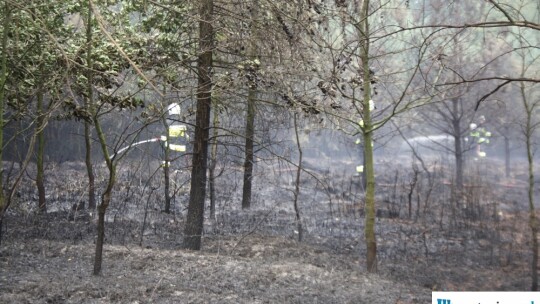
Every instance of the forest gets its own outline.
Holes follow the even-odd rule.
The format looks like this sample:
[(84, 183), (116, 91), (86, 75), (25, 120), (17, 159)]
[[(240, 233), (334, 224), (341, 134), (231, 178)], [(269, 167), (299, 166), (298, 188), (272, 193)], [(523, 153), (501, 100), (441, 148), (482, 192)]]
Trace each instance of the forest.
[(433, 291), (537, 291), (539, 266), (538, 152), (540, 138), (540, 2), (533, 0), (182, 0), (0, 0), (0, 303), (428, 303)]

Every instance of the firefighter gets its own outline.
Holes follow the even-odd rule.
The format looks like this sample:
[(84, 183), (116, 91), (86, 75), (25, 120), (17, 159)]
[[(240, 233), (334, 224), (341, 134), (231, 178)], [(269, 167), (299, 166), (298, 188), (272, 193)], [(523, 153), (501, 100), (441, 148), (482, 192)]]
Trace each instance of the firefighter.
[(484, 125), (486, 120), (483, 115), (478, 118), (478, 124), (474, 123), (470, 123), (470, 136), (472, 139), (475, 146), (475, 153), (478, 158), (482, 158), (486, 157), (486, 152), (481, 147), (490, 143), (491, 132), (487, 131)]

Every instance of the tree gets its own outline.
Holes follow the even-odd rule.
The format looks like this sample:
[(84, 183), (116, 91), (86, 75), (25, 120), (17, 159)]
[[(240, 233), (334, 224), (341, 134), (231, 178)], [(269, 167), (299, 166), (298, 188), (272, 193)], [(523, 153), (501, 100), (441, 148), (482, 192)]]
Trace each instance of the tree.
[(260, 64), (258, 56), (257, 35), (257, 19), (259, 4), (257, 0), (254, 0), (251, 4), (251, 18), (249, 27), (251, 32), (249, 51), (249, 60), (246, 69), (248, 80), (248, 91), (246, 117), (245, 136), (245, 148), (244, 171), (243, 185), (242, 204), (242, 209), (247, 209), (251, 207), (252, 186), (254, 159), (254, 140), (255, 106), (257, 95), (257, 74)]
[[(56, 39), (66, 39), (69, 34), (63, 20), (63, 12), (56, 9), (58, 2), (54, 0), (41, 1), (39, 5), (34, 5), (33, 0), (20, 5), (14, 5), (18, 10), (13, 23), (17, 24), (17, 34), (13, 36), (14, 47), (22, 51), (20, 54), (13, 53), (13, 72), (9, 80), (13, 82), (11, 104), (24, 116), (23, 120), (28, 119), (35, 123), (35, 132), (37, 137), (36, 160), (37, 173), (36, 178), (36, 187), (38, 191), (38, 210), (42, 213), (46, 212), (44, 163), (45, 143), (44, 131), (51, 113), (60, 104), (60, 88), (65, 77), (65, 73), (57, 69), (58, 59), (56, 55), (61, 53)], [(25, 40), (32, 41), (29, 45)]]
[[(243, 173), (242, 190), (242, 209), (251, 207), (253, 174), (255, 163), (255, 154), (260, 151), (269, 151), (273, 143), (260, 141), (255, 138), (264, 138), (268, 133), (269, 129), (262, 126), (272, 120), (272, 115), (275, 110), (284, 106), (274, 99), (284, 83), (293, 79), (286, 79), (286, 73), (273, 73), (273, 71), (282, 69), (293, 70), (288, 64), (290, 59), (288, 43), (282, 32), (284, 25), (289, 30), (283, 19), (289, 13), (288, 9), (281, 12), (280, 7), (293, 8), (297, 4), (263, 1), (247, 1), (241, 5), (225, 2), (217, 11), (215, 21), (216, 32), (214, 61), (215, 65), (213, 99), (220, 109), (214, 109), (214, 118), (218, 118), (220, 124), (214, 126), (214, 134), (220, 133), (220, 147), (229, 148), (238, 153), (229, 153), (226, 159), (234, 162), (242, 158)], [(210, 161), (210, 186), (211, 210), (215, 210), (214, 181), (216, 176), (214, 162)], [(212, 143), (212, 149), (217, 153), (217, 146)], [(263, 115), (256, 115), (267, 111), (273, 112)], [(259, 35), (264, 28), (266, 35)], [(212, 138), (217, 144), (217, 136)], [(237, 100), (247, 101), (238, 104)], [(230, 14), (233, 9), (236, 14)]]
[[(87, 79), (89, 96), (86, 102), (87, 111), (96, 130), (99, 142), (108, 171), (108, 177), (106, 187), (101, 196), (101, 201), (97, 209), (98, 218), (97, 227), (97, 235), (94, 260), (93, 274), (98, 276), (101, 272), (102, 264), (103, 247), (105, 238), (105, 215), (112, 198), (112, 194), (113, 188), (116, 182), (116, 164), (110, 155), (105, 134), (102, 128), (98, 108), (93, 99), (94, 81), (93, 72), (95, 62), (93, 56), (94, 50), (92, 33), (93, 29), (92, 22), (92, 15), (96, 10), (93, 4), (92, 0), (88, 0), (88, 21), (86, 35), (87, 69), (89, 70)], [(85, 137), (90, 136), (85, 125)], [(89, 168), (87, 163), (87, 168), (89, 173), (91, 170), (91, 165)], [(87, 156), (89, 146), (87, 144)], [(94, 175), (89, 174), (89, 178)], [(100, 20), (97, 22), (104, 22)]]
[(164, 213), (170, 213), (171, 204), (170, 185), (170, 174), (171, 152), (169, 143), (171, 142), (171, 138), (169, 130), (170, 125), (167, 121), (165, 114), (162, 119), (163, 126), (166, 131), (166, 144), (164, 148), (164, 161), (163, 165), (164, 181), (165, 200)]
[[(505, 29), (523, 29), (524, 35), (530, 35), (532, 39), (525, 44), (522, 48), (533, 49), (536, 47), (534, 43), (535, 39), (534, 37), (540, 29), (540, 23), (537, 22), (537, 3), (531, 0), (509, 1), (500, 1), (488, 0), (490, 6), (481, 11), (480, 15), (487, 16), (484, 21), (478, 21), (476, 14), (473, 20), (460, 20), (452, 24), (440, 22), (439, 19), (430, 23), (414, 26), (401, 27), (389, 35), (405, 31), (427, 29), (425, 28), (440, 30), (479, 31), (499, 31), (505, 33)], [(537, 76), (529, 75), (522, 77), (518, 75), (496, 75), (474, 74), (470, 77), (462, 77), (457, 81), (448, 81), (441, 85), (456, 85), (468, 83), (492, 83), (492, 88), (477, 101), (477, 108), (481, 103), (506, 86), (514, 82), (523, 82), (538, 83), (540, 80)], [(501, 52), (501, 54), (493, 56), (493, 59), (487, 61), (483, 69), (488, 69), (495, 59), (508, 56), (518, 50), (514, 50)], [(462, 6), (462, 8), (467, 8), (467, 6)]]
[[(7, 76), (8, 76), (7, 59), (8, 55), (7, 54), (8, 41), (11, 19), (11, 8), (8, 0), (4, 0), (3, 3), (3, 21), (2, 42), (1, 46), (2, 50), (0, 57), (0, 162), (3, 162), (4, 140), (4, 124), (5, 92)], [(0, 243), (2, 238), (2, 225), (6, 207), (4, 191), (5, 186), (3, 172), (3, 167), (0, 170)]]
[[(531, 266), (532, 290), (538, 290), (538, 276), (537, 272), (538, 262), (538, 221), (534, 205), (534, 194), (531, 190), (534, 184), (534, 159), (533, 155), (534, 145), (533, 137), (537, 124), (534, 110), (537, 105), (533, 96), (529, 95), (528, 87), (534, 88), (540, 81), (538, 74), (538, 69), (533, 68), (535, 63), (540, 56), (538, 52), (538, 35), (540, 28), (538, 21), (539, 14), (537, 1), (524, 0), (516, 1), (498, 1), (490, 0), (478, 5), (484, 8), (472, 17), (465, 13), (459, 15), (468, 17), (453, 23), (438, 21), (446, 18), (441, 18), (426, 25), (412, 26), (402, 30), (431, 28), (443, 31), (451, 31), (456, 30), (460, 33), (473, 32), (482, 38), (479, 51), (487, 56), (481, 60), (482, 66), (471, 67), (468, 73), (455, 72), (458, 77), (444, 81), (444, 86), (470, 86), (474, 84), (482, 84), (484, 93), (476, 98), (475, 110), (486, 101), (494, 101), (496, 95), (514, 83), (519, 85), (519, 93), (512, 96), (520, 95), (525, 115), (525, 121), (522, 126), (523, 133), (525, 140), (528, 168), (529, 191), (528, 195), (529, 207), (529, 226), (531, 230), (531, 241), (532, 261)], [(521, 66), (521, 70), (517, 71), (500, 63), (513, 63), (515, 55), (520, 58), (521, 63), (513, 66)], [(505, 145), (506, 155), (509, 155), (509, 141), (505, 134)], [(466, 10), (470, 3), (466, 3), (456, 6)], [(512, 109), (516, 104), (508, 103), (503, 109)], [(509, 160), (507, 156), (506, 169), (508, 175)], [(482, 16), (480, 22), (478, 16)], [(502, 131), (508, 134), (506, 130)]]
[[(528, 170), (528, 189), (529, 227), (531, 231), (531, 249), (532, 253), (531, 268), (531, 291), (538, 291), (538, 280), (539, 248), (538, 235), (540, 227), (538, 218), (536, 214), (535, 201), (535, 193), (534, 152), (538, 143), (536, 141), (537, 134), (540, 123), (537, 112), (540, 105), (540, 96), (538, 93), (538, 84), (532, 83), (520, 82), (518, 87), (519, 93), (525, 116), (525, 121), (521, 123), (522, 132), (524, 138), (527, 158)], [(538, 71), (535, 67), (540, 59), (540, 53), (524, 48), (517, 52), (520, 65), (520, 77), (525, 78), (528, 73), (534, 74)], [(522, 30), (516, 30), (513, 33), (519, 45), (523, 46), (527, 40)]]
[(374, 227), (375, 225), (375, 180), (373, 150), (373, 135), (374, 127), (371, 115), (372, 108), (370, 104), (371, 98), (371, 91), (370, 50), (370, 25), (369, 21), (370, 9), (370, 0), (363, 0), (362, 7), (360, 11), (358, 30), (360, 45), (359, 56), (362, 64), (360, 73), (363, 80), (363, 94), (361, 102), (364, 125), (362, 131), (364, 146), (364, 159), (366, 175), (365, 218), (365, 237), (367, 249), (366, 266), (369, 272), (377, 272), (377, 245)]
[(513, 141), (519, 131), (516, 127), (518, 123), (520, 115), (514, 111), (511, 111), (507, 108), (512, 106), (506, 101), (512, 98), (507, 89), (500, 91), (497, 95), (500, 96), (498, 101), (489, 108), (495, 108), (489, 113), (492, 113), (494, 130), (502, 137), (504, 142), (505, 175), (506, 179), (511, 177), (512, 167), (512, 146), (515, 141)]
[(463, 140), (468, 136), (470, 131), (469, 126), (474, 119), (474, 105), (467, 93), (463, 93), (443, 101), (435, 103), (429, 106), (428, 109), (421, 111), (421, 115), (425, 122), (439, 132), (452, 138), (453, 145), (451, 146), (435, 143), (437, 150), (451, 153), (454, 157), (455, 165), (455, 183), (456, 189), (461, 190), (463, 187), (464, 176), (465, 156), (466, 152), (471, 149), (471, 145)]
[[(459, 191), (463, 189), (466, 157), (467, 152), (475, 146), (474, 139), (468, 136), (475, 131), (470, 129), (470, 125), (481, 115), (477, 113), (475, 97), (481, 93), (480, 88), (469, 85), (444, 87), (440, 84), (447, 82), (455, 82), (461, 79), (466, 75), (479, 75), (486, 74), (482, 70), (486, 58), (492, 54), (484, 49), (485, 40), (493, 38), (493, 32), (470, 32), (458, 30), (449, 30), (447, 31), (434, 31), (434, 38), (429, 49), (430, 55), (437, 59), (437, 63), (443, 68), (438, 89), (445, 89), (436, 102), (429, 106), (426, 111), (422, 108), (419, 113), (425, 123), (439, 134), (447, 135), (452, 139), (453, 145), (443, 145), (435, 143), (438, 151), (448, 152), (454, 156), (455, 171), (454, 180), (455, 187)], [(425, 3), (422, 8), (423, 13), (422, 24), (429, 24), (442, 19), (454, 18), (464, 22), (471, 22), (486, 9), (485, 4), (470, 2), (457, 5), (440, 2), (431, 2), (426, 7)], [(495, 49), (501, 46), (491, 46)]]
[(293, 204), (295, 212), (295, 218), (297, 229), (298, 236), (298, 240), (300, 243), (303, 239), (303, 227), (299, 208), (298, 203), (298, 199), (300, 192), (300, 183), (301, 173), (303, 169), (302, 163), (303, 157), (303, 151), (301, 145), (298, 128), (298, 113), (293, 113), (293, 117), (295, 136), (298, 152), (298, 162), (296, 174), (295, 187), (293, 194)]
[(523, 126), (523, 131), (525, 139), (528, 168), (528, 194), (529, 216), (529, 226), (531, 230), (531, 249), (532, 253), (531, 270), (531, 276), (532, 280), (531, 285), (531, 291), (538, 291), (538, 266), (539, 250), (538, 237), (539, 225), (534, 202), (535, 198), (534, 191), (535, 178), (534, 169), (534, 155), (533, 153), (534, 147), (533, 137), (539, 122), (535, 122), (534, 112), (538, 105), (538, 100), (531, 102), (528, 96), (528, 91), (524, 83), (521, 83), (519, 88), (522, 101), (526, 116), (525, 124)]
[(213, 0), (204, 0), (200, 2), (199, 13), (199, 46), (198, 67), (197, 103), (191, 178), (191, 184), (187, 218), (185, 227), (184, 244), (185, 249), (200, 250), (204, 218), (204, 210), (206, 194), (206, 182), (208, 149), (210, 118), (210, 112), (212, 100), (212, 78), (214, 41), (213, 12), (214, 7)]
[[(44, 155), (45, 141), (43, 129), (45, 128), (44, 103), (45, 90), (44, 85), (46, 75), (45, 74), (45, 61), (43, 57), (43, 50), (44, 46), (42, 42), (42, 38), (40, 33), (38, 33), (35, 38), (38, 50), (38, 67), (37, 71), (38, 73), (36, 81), (37, 85), (37, 110), (37, 125), (39, 129), (37, 132), (37, 146), (36, 165), (37, 169), (36, 182), (36, 186), (38, 190), (38, 208), (41, 213), (46, 213), (46, 205), (44, 179)], [(36, 10), (31, 10), (34, 14), (33, 19), (36, 20)]]
[[(86, 120), (94, 126), (103, 157), (106, 165), (108, 176), (106, 180), (106, 186), (101, 195), (100, 203), (97, 209), (98, 216), (97, 223), (97, 235), (94, 261), (93, 274), (98, 276), (101, 272), (103, 257), (103, 247), (105, 239), (105, 218), (107, 210), (111, 202), (116, 179), (118, 161), (125, 155), (115, 152), (119, 145), (129, 140), (133, 141), (146, 125), (131, 131), (132, 122), (122, 129), (109, 132), (103, 128), (103, 117), (108, 114), (114, 114), (119, 117), (123, 109), (135, 109), (143, 105), (143, 101), (133, 92), (129, 89), (131, 83), (126, 83), (126, 76), (122, 82), (118, 77), (123, 73), (129, 73), (131, 69), (151, 86), (155, 87), (134, 62), (140, 54), (140, 50), (137, 44), (145, 41), (143, 37), (136, 35), (132, 27), (126, 25), (131, 23), (130, 15), (131, 11), (125, 6), (105, 9), (96, 6), (92, 0), (88, 0), (84, 6), (80, 3), (74, 6), (74, 12), (87, 17), (86, 31), (75, 30), (73, 37), (66, 43), (69, 54), (74, 57), (74, 61), (82, 63), (83, 71), (78, 66), (69, 69), (70, 76), (73, 80), (74, 85), (70, 89), (84, 96), (91, 95), (84, 100), (84, 105), (80, 106), (78, 96), (71, 95), (72, 99), (67, 99), (65, 107), (75, 117)], [(95, 33), (100, 32), (105, 39), (99, 40), (94, 38)], [(115, 39), (107, 29), (114, 28)], [(94, 20), (97, 25), (99, 29), (94, 28)]]
[[(48, 39), (47, 34), (40, 30), (35, 34), (36, 48), (36, 60), (35, 64), (37, 65), (36, 82), (37, 91), (36, 94), (36, 112), (37, 132), (36, 165), (37, 169), (36, 182), (36, 186), (38, 190), (38, 208), (40, 212), (45, 213), (47, 209), (46, 202), (44, 174), (45, 139), (44, 132), (48, 120), (44, 102), (46, 97), (49, 99), (48, 109), (52, 108), (58, 101), (58, 97), (53, 95), (60, 85), (47, 79), (54, 79), (56, 71), (55, 66), (54, 57), (50, 56), (51, 48), (51, 43), (47, 43)], [(33, 6), (30, 10), (34, 24), (40, 29), (39, 24), (46, 26), (46, 31), (56, 30), (58, 37), (66, 37), (66, 33), (61, 30), (66, 28), (60, 14), (54, 12), (54, 7), (58, 4), (54, 1), (49, 1), (42, 4), (39, 8)]]
[[(86, 59), (87, 71), (87, 89), (84, 107), (86, 108), (90, 108), (94, 101), (94, 90), (92, 81), (93, 77), (93, 67), (92, 54), (93, 34), (94, 26), (91, 2), (88, 0), (86, 28), (86, 33), (87, 55)], [(88, 210), (95, 210), (96, 206), (95, 185), (95, 178), (92, 161), (92, 140), (91, 136), (92, 134), (91, 123), (88, 119), (84, 119), (85, 159), (85, 163), (87, 171), (88, 181)]]
[(40, 73), (41, 73), (38, 86), (37, 107), (37, 125), (39, 129), (37, 132), (37, 136), (38, 138), (37, 143), (36, 168), (37, 166), (36, 185), (38, 192), (38, 208), (40, 212), (45, 213), (47, 208), (46, 207), (45, 189), (44, 182), (44, 157), (45, 145), (44, 130), (45, 126), (44, 99), (44, 91), (43, 85), (44, 79), (43, 68), (41, 64), (39, 69)]
[(1, 8), (3, 20), (2, 35), (2, 74), (0, 78), (0, 160), (3, 160), (4, 150), (13, 137), (6, 142), (4, 136), (5, 127), (16, 119), (21, 128), (15, 132), (14, 138), (19, 132), (23, 136), (29, 135), (30, 139), (26, 147), (17, 176), (9, 182), (4, 180), (4, 176), (0, 173), (1, 186), (0, 195), (0, 227), (3, 218), (12, 201), (13, 196), (29, 163), (33, 159), (34, 146), (37, 140), (37, 165), (38, 211), (46, 212), (43, 162), (44, 150), (44, 142), (43, 131), (52, 113), (57, 110), (60, 98), (60, 87), (66, 76), (64, 72), (55, 68), (59, 64), (69, 64), (65, 54), (59, 46), (57, 39), (67, 37), (67, 32), (63, 22), (63, 12), (55, 9), (56, 1), (48, 1), (38, 6), (34, 6), (29, 3), (22, 4), (6, 1)]
[[(395, 8), (390, 2), (364, 1), (331, 4), (326, 3), (319, 5), (313, 14), (312, 38), (317, 57), (328, 56), (330, 66), (319, 67), (317, 71), (322, 79), (316, 84), (323, 96), (317, 103), (317, 109), (324, 111), (340, 130), (352, 135), (360, 135), (363, 149), (365, 182), (366, 186), (363, 199), (365, 215), (364, 237), (366, 244), (366, 266), (368, 271), (377, 272), (377, 243), (375, 231), (376, 189), (374, 161), (375, 141), (377, 134), (384, 135), (385, 125), (397, 115), (426, 104), (433, 103), (444, 90), (435, 90), (442, 72), (441, 66), (429, 56), (428, 47), (435, 38), (433, 33), (427, 33), (423, 36), (425, 42), (408, 33), (398, 38), (386, 39), (393, 24), (407, 22), (408, 8)], [(397, 41), (408, 41), (401, 44)]]
[(210, 218), (215, 220), (216, 216), (216, 174), (217, 160), (218, 142), (220, 121), (219, 116), (219, 107), (218, 98), (214, 98), (213, 105), (213, 122), (212, 124), (213, 130), (211, 146), (210, 162), (209, 169), (209, 180), (210, 202)]

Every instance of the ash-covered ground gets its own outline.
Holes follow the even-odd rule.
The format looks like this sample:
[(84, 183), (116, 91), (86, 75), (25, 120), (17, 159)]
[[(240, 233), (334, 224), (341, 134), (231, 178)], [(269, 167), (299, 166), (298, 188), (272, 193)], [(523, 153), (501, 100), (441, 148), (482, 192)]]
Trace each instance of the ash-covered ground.
[[(4, 230), (0, 253), (0, 303), (429, 303), (432, 290), (526, 290), (530, 288), (531, 256), (524, 169), (517, 167), (511, 178), (501, 177), (499, 162), (486, 160), (468, 173), (464, 190), (458, 191), (452, 187), (452, 172), (441, 162), (430, 163), (429, 173), (384, 161), (377, 163), (377, 202), (378, 274), (367, 274), (364, 265), (365, 247), (363, 239), (363, 193), (361, 180), (348, 170), (355, 163), (315, 165), (316, 160), (307, 159), (301, 182), (299, 203), (305, 239), (299, 243), (292, 198), (296, 173), (295, 167), (285, 164), (260, 162), (257, 166), (252, 209), (240, 210), (242, 171), (226, 165), (217, 182), (217, 218), (206, 217), (202, 251), (196, 252), (182, 249), (183, 230), (187, 201), (189, 170), (179, 170), (174, 177), (174, 213), (164, 214), (162, 176), (158, 164), (150, 163), (146, 166), (121, 166), (114, 199), (108, 212), (102, 276), (92, 276), (96, 216), (89, 210), (72, 210), (72, 206), (86, 199), (85, 169), (82, 163), (67, 163), (49, 166), (47, 172), (48, 214), (36, 215), (37, 194), (31, 178), (24, 180), (17, 197), (4, 221)], [(106, 175), (101, 171), (101, 186)]]

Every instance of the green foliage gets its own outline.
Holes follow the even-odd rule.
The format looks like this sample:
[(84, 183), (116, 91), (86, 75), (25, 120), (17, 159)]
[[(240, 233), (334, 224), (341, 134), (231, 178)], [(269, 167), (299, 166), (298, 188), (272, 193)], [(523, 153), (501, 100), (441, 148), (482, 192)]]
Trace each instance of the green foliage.
[[(13, 12), (8, 47), (8, 75), (6, 83), (6, 99), (13, 112), (29, 115), (33, 99), (39, 90), (43, 91), (48, 99), (63, 103), (64, 113), (58, 113), (57, 117), (89, 120), (89, 112), (81, 102), (87, 94), (87, 62), (86, 18), (88, 6), (86, 1), (64, 0), (50, 0), (42, 1), (32, 0), (11, 6)], [(146, 85), (137, 86), (138, 79), (128, 76), (132, 74), (132, 67), (126, 56), (141, 69), (146, 71), (159, 69), (159, 82), (172, 83), (178, 81), (178, 67), (167, 67), (190, 54), (196, 55), (192, 45), (190, 26), (187, 22), (188, 5), (178, 5), (172, 10), (157, 6), (143, 5), (138, 1), (94, 1), (95, 9), (100, 15), (91, 23), (93, 39), (91, 58), (93, 63), (92, 74), (92, 84), (95, 89), (95, 108), (104, 109), (115, 107), (122, 109), (132, 109), (144, 106), (143, 100), (136, 92), (146, 89)], [(113, 37), (113, 42), (102, 32), (102, 27)], [(119, 48), (126, 54), (121, 55)], [(4, 29), (0, 29), (1, 36)]]
[(69, 29), (64, 22), (65, 9), (54, 0), (46, 1), (27, 1), (16, 6), (10, 7), (12, 13), (9, 31), (9, 40), (6, 52), (8, 57), (8, 69), (9, 73), (6, 82), (6, 95), (7, 103), (15, 113), (26, 113), (30, 108), (32, 99), (40, 91), (46, 91), (51, 98), (58, 99), (60, 86), (65, 75), (65, 69), (59, 69), (59, 66), (66, 66), (68, 60), (64, 55), (59, 45), (68, 39)]

